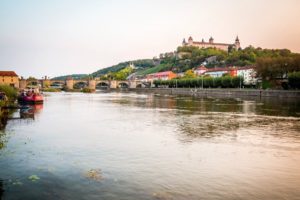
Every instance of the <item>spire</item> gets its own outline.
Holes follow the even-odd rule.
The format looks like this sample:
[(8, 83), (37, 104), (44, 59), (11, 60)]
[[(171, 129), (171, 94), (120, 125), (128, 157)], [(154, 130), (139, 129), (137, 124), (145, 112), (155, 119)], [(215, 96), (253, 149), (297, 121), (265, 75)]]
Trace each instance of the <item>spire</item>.
[(209, 42), (209, 43), (213, 43), (214, 41), (213, 37), (210, 37)]
[(202, 37), (202, 43), (204, 43), (204, 39)]
[(193, 37), (192, 39), (191, 35), (188, 39), (188, 41), (193, 41)]
[(235, 40), (235, 43), (234, 44), (236, 49), (240, 49), (241, 48), (240, 43), (238, 36), (237, 36)]

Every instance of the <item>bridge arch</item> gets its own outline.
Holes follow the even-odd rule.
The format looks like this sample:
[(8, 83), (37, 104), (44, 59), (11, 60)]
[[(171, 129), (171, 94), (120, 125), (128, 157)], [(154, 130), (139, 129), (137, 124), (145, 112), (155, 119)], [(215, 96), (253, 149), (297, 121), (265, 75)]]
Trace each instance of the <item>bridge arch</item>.
[(129, 88), (129, 84), (126, 82), (119, 82), (118, 85), (119, 88)]
[(142, 83), (138, 83), (136, 86), (136, 88), (142, 88)]
[(76, 81), (78, 82), (74, 82), (73, 88), (76, 89), (82, 89), (87, 87), (88, 85), (89, 84), (85, 81)]
[(101, 81), (96, 84), (96, 89), (105, 89), (109, 88), (109, 83), (104, 81)]
[(51, 88), (58, 88), (62, 89), (64, 87), (65, 83), (60, 81), (52, 81), (50, 85)]
[(30, 87), (31, 86), (39, 86), (39, 81), (37, 80), (29, 80), (31, 81), (26, 81), (26, 86)]

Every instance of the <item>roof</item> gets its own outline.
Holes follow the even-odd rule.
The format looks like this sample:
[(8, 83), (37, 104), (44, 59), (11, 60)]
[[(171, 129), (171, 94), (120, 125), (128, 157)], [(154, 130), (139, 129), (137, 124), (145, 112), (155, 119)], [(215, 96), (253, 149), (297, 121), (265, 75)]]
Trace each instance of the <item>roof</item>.
[(255, 69), (255, 66), (244, 66), (242, 67), (238, 67), (237, 70), (244, 70), (251, 69)]
[(163, 71), (165, 72), (161, 72), (150, 74), (149, 75), (159, 76), (163, 76), (168, 75), (171, 73), (174, 73), (171, 71)]
[(200, 66), (199, 66), (195, 69), (198, 70), (206, 70), (208, 69), (204, 66), (202, 65)]
[(18, 77), (18, 75), (13, 71), (0, 71), (0, 76), (14, 76)]
[(240, 70), (254, 69), (256, 67), (254, 66), (249, 66), (237, 67), (233, 67), (229, 66), (231, 67), (227, 67), (221, 68), (222, 67), (207, 69), (206, 73), (207, 72), (212, 72), (225, 71)]
[(211, 68), (213, 69), (209, 69), (205, 72), (212, 72), (225, 71), (229, 71), (234, 69), (226, 68)]
[(208, 45), (217, 45), (226, 46), (235, 45), (233, 44), (220, 43), (216, 43), (202, 42), (193, 42), (194, 44), (198, 44), (205, 45), (203, 44)]

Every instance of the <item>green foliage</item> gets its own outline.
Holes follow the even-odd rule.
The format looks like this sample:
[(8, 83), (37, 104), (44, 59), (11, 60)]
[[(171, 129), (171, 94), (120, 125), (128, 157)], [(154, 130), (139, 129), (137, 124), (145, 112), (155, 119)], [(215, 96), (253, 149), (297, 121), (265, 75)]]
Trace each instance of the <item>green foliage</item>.
[[(300, 55), (293, 55), (295, 56), (285, 57), (281, 56), (275, 57), (266, 57), (257, 59), (256, 65), (256, 69), (258, 76), (260, 76), (264, 79), (268, 79), (272, 80), (276, 78), (282, 78), (288, 74), (290, 72), (300, 71)], [(284, 51), (280, 54), (286, 55), (288, 53)]]
[(288, 82), (291, 88), (296, 89), (300, 89), (300, 71), (296, 72), (293, 72), (288, 74)]
[(83, 88), (82, 91), (84, 93), (91, 93), (95, 92), (95, 90), (88, 88)]
[(114, 80), (126, 80), (126, 79), (133, 71), (134, 70), (130, 67), (127, 67), (113, 74)]
[(74, 74), (70, 75), (60, 76), (52, 78), (52, 80), (65, 80), (69, 77), (72, 77), (72, 79), (77, 80), (84, 79), (90, 75), (87, 74)]
[(232, 77), (231, 81), (232, 87), (237, 88), (242, 86), (244, 81), (243, 77), (239, 76), (235, 77)]
[(229, 76), (225, 76), (221, 78), (221, 83), (223, 88), (230, 88), (232, 86), (231, 83), (231, 77)]
[(272, 85), (269, 80), (263, 80), (262, 83), (262, 89), (267, 89), (272, 87)]
[(5, 84), (1, 84), (0, 87), (0, 92), (4, 92), (7, 97), (9, 101), (15, 101), (17, 98), (17, 94), (18, 96), (17, 90), (15, 88)]
[(156, 87), (161, 87), (159, 86), (174, 88), (177, 86), (179, 88), (189, 88), (198, 87), (198, 88), (202, 87), (202, 83), (203, 84), (203, 88), (221, 88), (219, 87), (226, 88), (238, 88), (242, 86), (243, 86), (243, 78), (241, 77), (235, 77), (225, 76), (223, 77), (218, 77), (214, 78), (210, 77), (200, 77), (187, 79), (185, 78), (180, 79), (164, 80), (155, 80), (154, 83)]
[(154, 67), (145, 69), (141, 71), (138, 71), (137, 74), (139, 75), (143, 75), (141, 76), (145, 75), (159, 72), (163, 71), (167, 71), (170, 70), (171, 66), (168, 64), (160, 64)]
[[(268, 77), (274, 77), (286, 75), (289, 72), (300, 71), (300, 55), (293, 53), (289, 50), (285, 49), (269, 49), (255, 48), (251, 46), (237, 50), (231, 47), (228, 52), (214, 48), (201, 48), (190, 46), (181, 46), (177, 48), (177, 55), (179, 56), (166, 54), (159, 59), (146, 59), (123, 62), (113, 66), (101, 69), (91, 74), (92, 78), (99, 77), (103, 80), (109, 80), (113, 79), (120, 80), (124, 80), (129, 74), (121, 70), (127, 68), (130, 64), (134, 64), (137, 69), (131, 71), (130, 73), (136, 72), (135, 73), (140, 76), (144, 76), (148, 74), (171, 70), (172, 71), (178, 73), (192, 69), (200, 65), (205, 61), (207, 62), (206, 68), (218, 67), (233, 66), (258, 65), (259, 76)], [(85, 74), (81, 74), (77, 75), (70, 75), (75, 79), (82, 79), (89, 76)], [(211, 81), (221, 86), (220, 80), (216, 79)], [(60, 79), (64, 80), (69, 76), (67, 76), (53, 78), (56, 79)], [(222, 84), (228, 86), (228, 80)], [(195, 83), (189, 83), (189, 85), (193, 85)], [(186, 78), (192, 78), (191, 76)], [(233, 88), (233, 85), (229, 86)]]
[(37, 81), (37, 78), (31, 76), (26, 80), (29, 81)]
[(189, 69), (191, 70), (187, 70), (184, 74), (184, 77), (182, 78), (189, 79), (197, 77), (196, 76), (196, 74), (194, 74), (193, 70)]
[(216, 60), (207, 64), (208, 68), (217, 66), (220, 67), (231, 65), (238, 66), (242, 66), (255, 64), (258, 58), (263, 58), (268, 57), (272, 58), (285, 57), (291, 57), (295, 55), (290, 50), (284, 49), (277, 49), (275, 50), (271, 49), (267, 49), (255, 48), (251, 46), (244, 48), (246, 49), (238, 50), (232, 49), (228, 52), (213, 48), (205, 48), (200, 49), (196, 47), (190, 46), (186, 46), (182, 47), (178, 47), (177, 52), (182, 55), (182, 59), (179, 59), (176, 64), (181, 67), (182, 71), (198, 66), (208, 58), (212, 56), (216, 56)]
[(140, 59), (142, 60), (138, 60), (123, 62), (116, 65), (110, 66), (112, 67), (107, 67), (99, 70), (91, 74), (94, 77), (99, 77), (102, 75), (103, 75), (107, 74), (111, 72), (112, 73), (117, 72), (127, 67), (131, 64), (132, 64), (137, 68), (143, 69), (148, 68), (154, 67), (154, 61), (151, 59)]

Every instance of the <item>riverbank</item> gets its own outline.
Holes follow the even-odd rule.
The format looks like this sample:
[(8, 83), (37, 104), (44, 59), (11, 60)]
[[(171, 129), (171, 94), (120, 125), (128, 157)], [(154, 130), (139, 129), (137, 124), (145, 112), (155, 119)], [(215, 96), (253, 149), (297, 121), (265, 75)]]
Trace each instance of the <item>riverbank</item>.
[(300, 91), (296, 91), (276, 90), (268, 90), (246, 89), (211, 89), (191, 88), (136, 88), (132, 89), (129, 89), (129, 91), (141, 92), (152, 93), (160, 94), (179, 95), (197, 96), (202, 97), (264, 97), (285, 98), (295, 98), (300, 99)]

